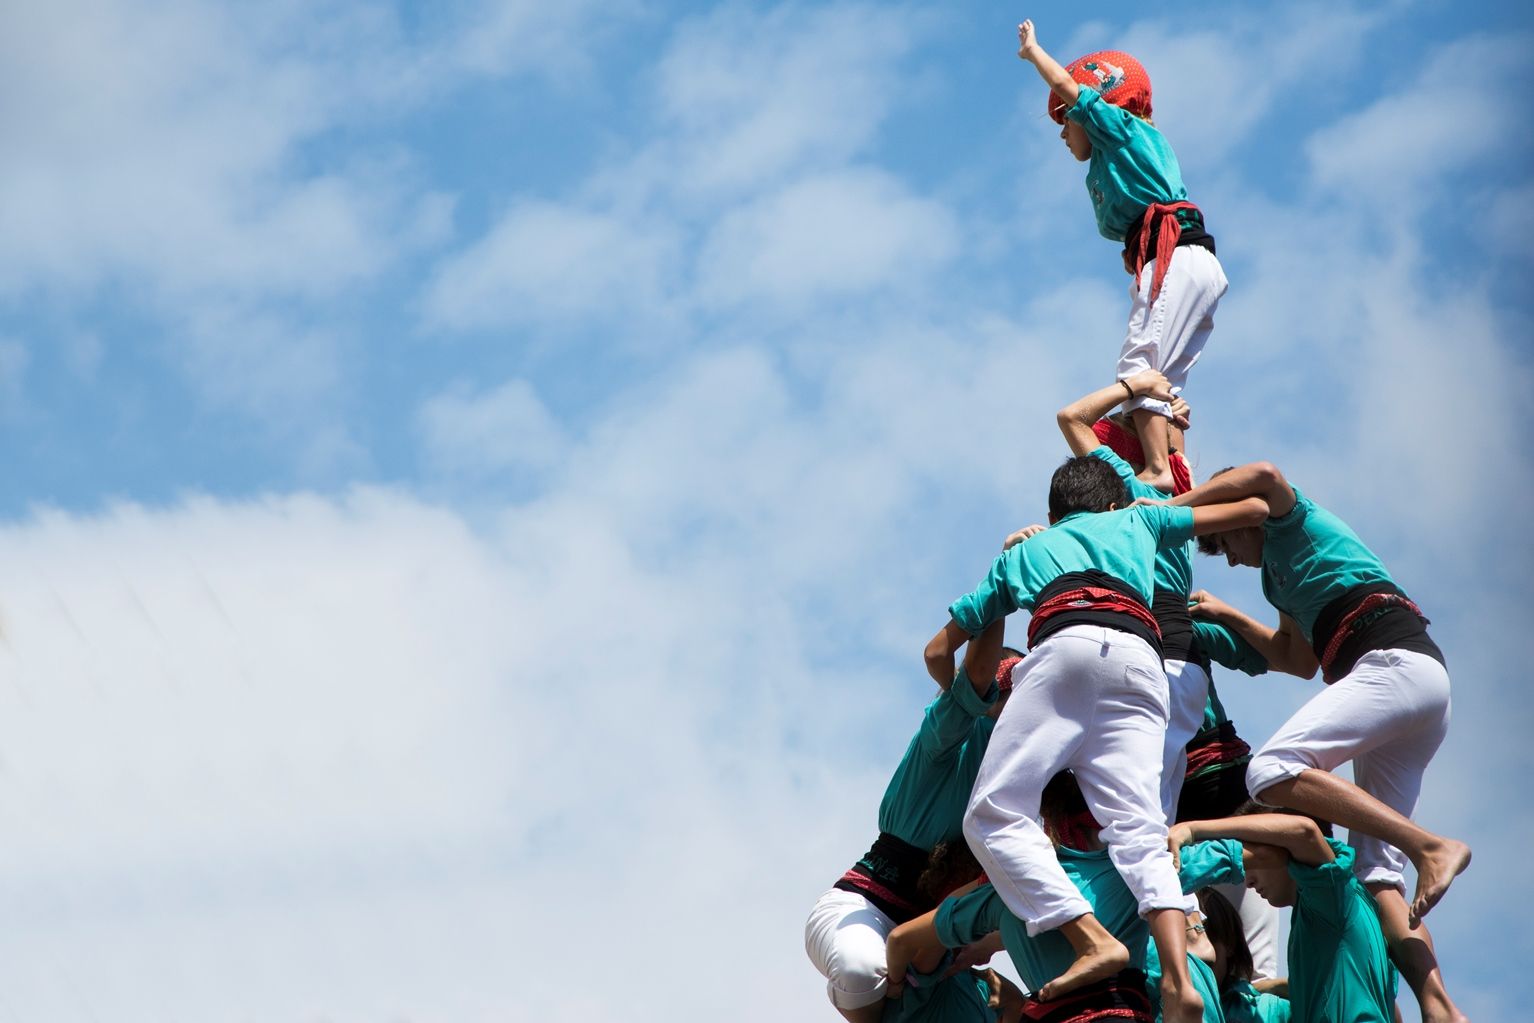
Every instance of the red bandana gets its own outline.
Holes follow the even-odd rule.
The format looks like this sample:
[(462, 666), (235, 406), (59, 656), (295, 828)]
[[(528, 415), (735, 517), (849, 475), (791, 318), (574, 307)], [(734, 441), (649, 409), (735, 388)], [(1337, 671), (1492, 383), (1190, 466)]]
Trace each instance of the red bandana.
[(1021, 662), (1022, 657), (1009, 657), (1000, 661), (995, 677), (996, 683), (1000, 692), (1010, 692), (1012, 688), (1012, 672), (1016, 665)]

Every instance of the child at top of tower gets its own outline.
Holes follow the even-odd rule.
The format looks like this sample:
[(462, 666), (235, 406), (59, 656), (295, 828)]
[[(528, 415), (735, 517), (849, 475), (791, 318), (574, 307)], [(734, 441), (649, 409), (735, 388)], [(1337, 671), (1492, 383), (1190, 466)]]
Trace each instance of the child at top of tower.
[[(1073, 157), (1089, 164), (1086, 181), (1101, 235), (1124, 244), (1124, 266), (1134, 277), (1127, 331), (1115, 374), (1122, 381), (1145, 369), (1158, 369), (1171, 383), (1174, 394), (1182, 390), (1212, 331), (1214, 312), (1228, 285), (1200, 210), (1188, 201), (1176, 155), (1151, 120), (1151, 85), (1148, 75), (1134, 57), (1115, 51), (1096, 51), (1063, 68), (1039, 45), (1031, 20), (1019, 25), (1020, 58), (1034, 65), (1049, 88), (1048, 109)], [(1169, 402), (1132, 394), (1126, 386), (1124, 402), (1144, 446), (1145, 466), (1138, 478), (1167, 492), (1173, 490), (1168, 423), (1172, 416)]]

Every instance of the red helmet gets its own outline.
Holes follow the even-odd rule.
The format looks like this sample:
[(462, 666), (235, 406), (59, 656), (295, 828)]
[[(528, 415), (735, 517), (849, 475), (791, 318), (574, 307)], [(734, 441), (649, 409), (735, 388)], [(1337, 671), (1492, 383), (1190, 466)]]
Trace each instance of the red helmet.
[[(1152, 116), (1151, 84), (1148, 74), (1140, 63), (1126, 52), (1108, 50), (1095, 52), (1077, 59), (1064, 69), (1078, 84), (1096, 89), (1106, 101), (1122, 108), (1137, 116), (1148, 119)], [(1057, 123), (1063, 123), (1065, 104), (1051, 89), (1048, 100), (1048, 114)]]

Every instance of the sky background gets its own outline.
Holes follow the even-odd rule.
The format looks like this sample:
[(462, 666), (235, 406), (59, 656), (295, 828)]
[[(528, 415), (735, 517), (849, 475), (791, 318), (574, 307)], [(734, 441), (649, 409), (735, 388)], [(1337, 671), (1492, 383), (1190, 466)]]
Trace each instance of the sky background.
[[(1534, 945), (1528, 923), (1534, 716), (1523, 640), (1531, 599), (1534, 205), (1534, 19), (1525, 5), (1424, 3), (1064, 4), (509, 2), (235, 4), (62, 0), (0, 6), (0, 431), (8, 456), (0, 528), (0, 1022), (834, 1019), (801, 940), (809, 906), (873, 840), (878, 799), (932, 692), (919, 651), (1014, 528), (1044, 518), (1047, 475), (1064, 454), (1052, 413), (1111, 377), (1129, 301), (1116, 247), (1096, 235), (1081, 176), (1045, 115), (1044, 86), (1014, 54), (1021, 16), (1061, 61), (1099, 47), (1130, 49), (1152, 74), (1157, 118), (1216, 237), (1231, 287), (1189, 390), (1197, 471), (1265, 457), (1361, 533), (1431, 617), (1455, 679), (1454, 725), (1427, 778), (1418, 819), (1474, 843), (1476, 861), (1430, 918), (1452, 993), (1475, 1019), (1517, 1018)], [(1259, 744), (1320, 682), (1215, 675), (1242, 735)], [(1202, 560), (1196, 583), (1268, 619), (1253, 575)]]

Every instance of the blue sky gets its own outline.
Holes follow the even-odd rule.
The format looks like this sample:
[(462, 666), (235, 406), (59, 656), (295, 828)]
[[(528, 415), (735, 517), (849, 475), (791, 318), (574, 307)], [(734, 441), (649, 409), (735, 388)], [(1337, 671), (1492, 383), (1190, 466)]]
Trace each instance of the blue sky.
[[(1217, 237), (1232, 287), (1189, 390), (1199, 471), (1265, 456), (1355, 526), (1432, 616), (1456, 683), (1455, 725), (1427, 780), (1420, 819), (1475, 843), (1476, 863), (1432, 917), (1452, 990), (1474, 1017), (1505, 1019), (1520, 1002), (1506, 966), (1534, 958), (1525, 923), (1530, 708), (1517, 636), (1529, 599), (1531, 344), (1530, 15), (1518, 4), (1095, 5), (787, 4), (208, 4), (75, 0), (0, 13), (0, 432), (12, 457), (0, 504), (0, 908), (0, 1019), (629, 1019), (830, 1017), (799, 936), (810, 903), (871, 840), (878, 797), (929, 693), (917, 653), (1012, 528), (1042, 518), (1047, 473), (1063, 453), (1052, 412), (1110, 375), (1127, 303), (1115, 248), (1096, 236), (1076, 165), (1044, 115), (1043, 86), (1015, 56), (1015, 22), (1028, 15), (1058, 58), (1108, 46), (1136, 52), (1153, 76), (1157, 116)], [(1216, 677), (1242, 734), (1260, 742), (1317, 683)], [(1197, 583), (1258, 612), (1255, 579), (1203, 562)]]

